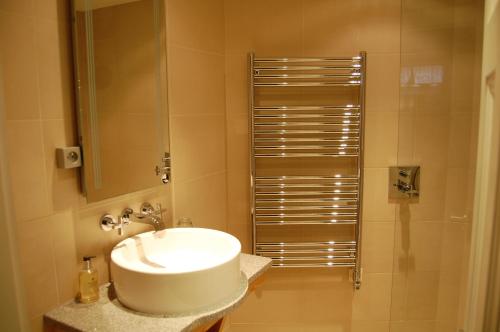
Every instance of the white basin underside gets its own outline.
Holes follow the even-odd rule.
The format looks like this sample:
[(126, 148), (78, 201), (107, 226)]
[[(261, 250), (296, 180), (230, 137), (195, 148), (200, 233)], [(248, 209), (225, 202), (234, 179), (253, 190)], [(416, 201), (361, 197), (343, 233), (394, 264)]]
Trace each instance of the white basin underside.
[(111, 272), (118, 299), (126, 306), (139, 311), (157, 314), (179, 314), (195, 311), (210, 306), (231, 296), (238, 290), (240, 282), (239, 254), (241, 250), (241, 245), (237, 239), (226, 233), (209, 229), (193, 228), (178, 228), (155, 232), (149, 232), (124, 240), (113, 249), (111, 257)]

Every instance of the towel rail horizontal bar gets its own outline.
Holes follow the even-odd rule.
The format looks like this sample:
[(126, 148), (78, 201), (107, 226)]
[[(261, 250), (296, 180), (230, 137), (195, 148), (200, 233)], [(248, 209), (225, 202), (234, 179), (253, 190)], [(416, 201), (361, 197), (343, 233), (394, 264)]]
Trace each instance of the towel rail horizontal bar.
[(291, 142), (295, 143), (310, 142), (332, 142), (347, 143), (351, 142), (355, 143), (359, 141), (357, 138), (340, 139), (332, 138), (256, 138), (255, 141), (257, 143), (262, 143), (273, 142), (282, 143)]
[(316, 221), (262, 221), (256, 222), (257, 227), (258, 226), (274, 226), (281, 225), (279, 226), (294, 225), (356, 225), (357, 221), (355, 220), (341, 221), (334, 220), (336, 221), (325, 220), (325, 221), (318, 220)]
[(333, 195), (337, 196), (348, 195), (356, 195), (357, 197), (358, 192), (356, 191), (342, 191), (338, 190), (340, 191), (290, 191), (268, 192), (256, 192), (257, 197), (258, 196), (303, 196), (326, 195)]
[(361, 57), (357, 56), (353, 57), (300, 57), (266, 58), (263, 57), (259, 58), (254, 58), (254, 62), (276, 63), (287, 62), (285, 63), (292, 62), (357, 62), (361, 61)]
[(304, 129), (295, 130), (287, 129), (265, 130), (260, 130), (256, 129), (254, 134), (281, 134), (279, 135), (288, 134), (332, 134), (345, 135), (355, 133), (359, 133), (359, 130), (355, 129), (345, 130), (340, 131), (328, 130), (320, 130), (312, 129), (308, 130)]
[(320, 153), (284, 153), (282, 154), (255, 154), (256, 159), (257, 158), (300, 158), (321, 157), (330, 157), (334, 158), (339, 157), (358, 157), (358, 155), (356, 154), (348, 154)]
[(358, 180), (358, 177), (354, 175), (345, 175), (338, 174), (338, 175), (333, 176), (303, 175), (290, 175), (268, 176), (256, 176), (255, 179), (256, 181), (283, 180), (281, 181), (292, 180), (333, 180), (337, 181), (348, 180)]
[(295, 106), (287, 105), (263, 106), (258, 106), (254, 107), (255, 111), (275, 111), (279, 110), (283, 111), (287, 110), (296, 111), (305, 111), (328, 110), (355, 110), (359, 111), (361, 106), (357, 105), (348, 104), (346, 105), (339, 105), (335, 106), (329, 105), (318, 106), (304, 105), (305, 106), (299, 105)]
[(356, 63), (355, 64), (343, 65), (320, 65), (316, 64), (312, 65), (276, 65), (274, 66), (270, 65), (262, 66), (258, 66), (254, 67), (254, 75), (261, 71), (304, 71), (315, 70), (313, 71), (322, 70), (339, 70), (359, 72), (360, 65)]
[(322, 78), (326, 79), (331, 78), (346, 78), (357, 79), (362, 75), (356, 71), (355, 73), (341, 74), (255, 74), (255, 80), (270, 79), (309, 79)]
[(342, 249), (326, 248), (324, 249), (302, 249), (279, 250), (267, 250), (257, 249), (256, 253), (259, 254), (279, 254), (283, 253), (294, 254), (311, 254), (318, 253), (316, 254), (332, 253), (336, 252), (341, 253), (355, 253), (356, 249), (355, 248), (349, 249)]
[(356, 152), (359, 147), (358, 145), (300, 145), (285, 145), (275, 145), (255, 146), (255, 150), (279, 150), (283, 151), (292, 150), (334, 150), (341, 151)]
[(271, 127), (298, 127), (321, 126), (338, 126), (348, 128), (356, 127), (355, 128), (359, 127), (359, 123), (356, 121), (351, 122), (350, 120), (346, 120), (350, 122), (329, 121), (325, 120), (321, 121), (296, 121), (293, 119), (290, 120), (286, 120), (275, 122), (262, 122), (254, 123), (255, 127), (266, 127), (264, 126)]
[(275, 210), (284, 211), (299, 211), (322, 210), (346, 211), (357, 210), (357, 206), (340, 206), (336, 207), (328, 206), (284, 206), (280, 207), (276, 206), (267, 206), (265, 207), (256, 207), (256, 211), (277, 211)]
[(340, 255), (342, 256), (337, 255), (317, 256), (278, 256), (262, 255), (262, 256), (273, 259), (273, 260), (282, 261), (333, 261), (331, 262), (340, 261), (355, 261), (356, 256), (344, 255)]
[(286, 213), (257, 213), (255, 214), (256, 218), (279, 218), (283, 219), (290, 218), (300, 218), (323, 217), (357, 217), (357, 213), (347, 213), (337, 212), (334, 212), (330, 213), (298, 213), (294, 214)]
[(356, 225), (358, 221), (351, 219), (353, 220), (290, 220), (286, 221), (282, 220), (261, 220), (255, 224), (258, 226), (275, 226), (279, 225), (283, 226), (290, 225)]
[(340, 182), (338, 183), (334, 183), (333, 185), (330, 183), (289, 183), (283, 184), (285, 183), (275, 184), (256, 184), (256, 189), (277, 188), (314, 188), (321, 187), (334, 188), (357, 187), (359, 183), (346, 183)]
[(332, 118), (337, 119), (359, 119), (359, 114), (344, 114), (346, 113), (338, 114), (333, 114), (311, 113), (304, 114), (271, 114), (257, 115), (253, 118), (257, 120), (264, 119), (279, 119), (283, 120), (294, 119), (316, 119), (316, 118), (320, 119), (324, 118), (327, 119)]
[(347, 82), (255, 82), (253, 87), (308, 87), (329, 86), (359, 86), (361, 83), (361, 81), (351, 81)]
[(357, 199), (347, 198), (343, 198), (335, 197), (333, 198), (316, 198), (302, 199), (304, 198), (295, 199), (271, 198), (257, 199), (254, 201), (258, 204), (273, 203), (284, 203), (289, 204), (293, 203), (297, 204), (318, 203), (330, 203), (334, 202), (347, 203), (357, 203), (358, 201)]
[(275, 242), (257, 242), (256, 245), (259, 246), (302, 246), (300, 247), (307, 246), (330, 245), (356, 245), (356, 241), (341, 241), (331, 240), (328, 240), (324, 241), (315, 241), (299, 242), (293, 241), (289, 242), (285, 241)]
[(350, 267), (354, 267), (357, 265), (354, 263), (338, 263), (333, 262), (323, 263), (299, 264), (294, 264), (276, 263), (275, 264), (273, 260), (272, 267), (275, 268), (331, 268)]

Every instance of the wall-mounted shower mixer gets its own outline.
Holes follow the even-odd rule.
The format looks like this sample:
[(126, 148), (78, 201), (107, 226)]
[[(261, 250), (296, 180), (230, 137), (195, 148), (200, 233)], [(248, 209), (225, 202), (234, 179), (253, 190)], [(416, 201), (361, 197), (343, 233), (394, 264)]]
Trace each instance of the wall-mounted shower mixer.
[(420, 193), (420, 166), (397, 166), (389, 168), (389, 199), (413, 198), (417, 198)]

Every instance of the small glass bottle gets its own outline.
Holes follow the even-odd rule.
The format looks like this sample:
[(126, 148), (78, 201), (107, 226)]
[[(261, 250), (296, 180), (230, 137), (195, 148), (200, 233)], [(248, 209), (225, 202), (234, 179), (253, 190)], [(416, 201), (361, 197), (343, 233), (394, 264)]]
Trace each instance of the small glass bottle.
[(96, 302), (99, 298), (99, 292), (98, 273), (96, 269), (92, 265), (91, 259), (96, 257), (94, 256), (84, 256), (83, 259), (83, 269), (79, 273), (79, 291), (78, 298), (79, 302), (84, 303), (91, 303)]
[(187, 217), (181, 217), (180, 219), (179, 217), (176, 227), (185, 228), (190, 227), (194, 227), (191, 218)]

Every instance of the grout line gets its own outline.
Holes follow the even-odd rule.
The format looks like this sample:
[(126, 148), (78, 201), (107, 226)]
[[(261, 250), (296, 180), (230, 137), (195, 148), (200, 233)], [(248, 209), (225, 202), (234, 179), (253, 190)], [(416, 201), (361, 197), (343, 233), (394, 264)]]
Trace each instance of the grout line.
[[(167, 45), (181, 49), (186, 50), (188, 50), (197, 53), (208, 55), (223, 57), (225, 56), (225, 52), (220, 53), (215, 51), (210, 51), (196, 48), (183, 45), (176, 42), (167, 42)], [(224, 48), (225, 50), (225, 45)]]

